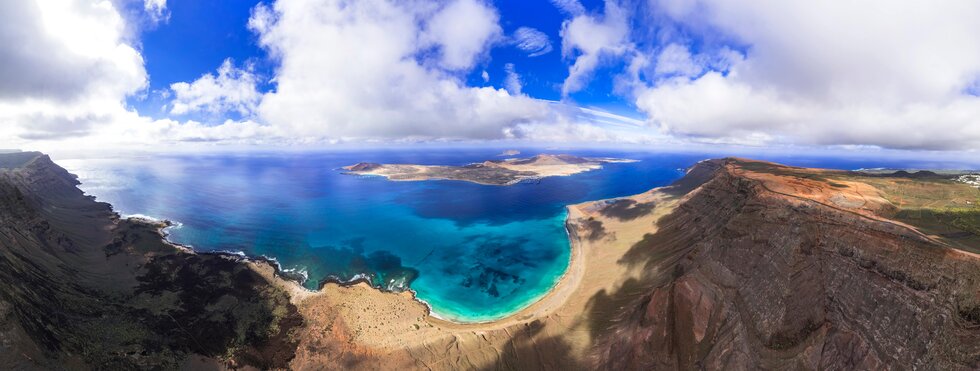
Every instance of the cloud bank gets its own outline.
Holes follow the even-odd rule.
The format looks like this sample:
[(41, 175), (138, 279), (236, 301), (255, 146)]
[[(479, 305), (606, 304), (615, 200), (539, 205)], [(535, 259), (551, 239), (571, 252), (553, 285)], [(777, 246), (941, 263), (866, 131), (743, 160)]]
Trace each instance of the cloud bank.
[(282, 0), (270, 7), (260, 6), (255, 11), (249, 26), (259, 35), (260, 42), (280, 63), (275, 76), (277, 88), (263, 97), (257, 111), (263, 121), (282, 129), (289, 135), (314, 138), (370, 139), (435, 138), (498, 139), (510, 137), (516, 125), (544, 119), (550, 114), (547, 104), (522, 95), (490, 87), (470, 87), (465, 85), (459, 72), (472, 69), (501, 34), (497, 12), (493, 7), (476, 0), (457, 0), (445, 3), (420, 1), (412, 2), (378, 0), (313, 2)]
[(174, 83), (170, 87), (174, 97), (170, 104), (170, 113), (177, 115), (203, 111), (212, 114), (221, 114), (229, 112), (234, 112), (246, 117), (251, 116), (257, 105), (261, 96), (255, 87), (258, 83), (256, 76), (248, 65), (243, 69), (234, 67), (232, 59), (226, 59), (218, 69), (217, 76), (210, 74), (206, 74), (191, 83), (182, 82)]
[(141, 91), (148, 84), (142, 56), (125, 38), (125, 22), (111, 2), (67, 1), (2, 1), (0, 5), (0, 94), (0, 125), (4, 130), (0, 137), (30, 139), (55, 138), (84, 135), (100, 124), (123, 112), (120, 101), (128, 95)]
[[(648, 115), (650, 122), (671, 134), (697, 139), (755, 143), (793, 143), (815, 145), (872, 145), (895, 148), (930, 149), (980, 149), (980, 98), (968, 89), (980, 76), (980, 22), (980, 3), (970, 1), (898, 2), (875, 1), (863, 2), (761, 1), (741, 4), (712, 0), (702, 0), (693, 2), (661, 1), (649, 11), (653, 14), (666, 14), (666, 26), (700, 33), (702, 40), (727, 39), (727, 44), (746, 46), (741, 54), (731, 59), (732, 49), (720, 48), (713, 54), (692, 58), (694, 43), (670, 44), (660, 52), (653, 75), (674, 74), (669, 79), (648, 79), (636, 92), (636, 105)], [(720, 66), (709, 64), (711, 59), (728, 61)]]
[[(769, 146), (852, 146), (939, 150), (973, 150), (980, 147), (980, 42), (980, 3), (968, 0), (836, 2), (766, 0), (738, 5), (722, 0), (607, 0), (587, 7), (576, 0), (552, 0), (556, 15), (563, 19), (558, 30), (543, 30), (537, 25), (514, 25), (487, 0), (279, 0), (256, 5), (247, 26), (273, 66), (270, 76), (259, 76), (250, 66), (229, 60), (194, 80), (170, 84), (163, 118), (152, 119), (129, 105), (147, 95), (148, 77), (140, 51), (139, 24), (166, 23), (170, 15), (166, 0), (132, 2), (144, 12), (139, 20), (126, 20), (121, 3), (108, 0), (0, 1), (0, 147), (32, 147), (39, 143), (99, 146), (110, 144), (161, 145), (185, 143), (308, 144), (366, 141), (520, 140), (549, 142), (728, 143)], [(562, 79), (547, 82), (564, 101), (550, 102), (527, 95), (542, 88), (535, 69), (555, 47), (547, 33), (560, 35)], [(635, 106), (640, 120), (575, 105), (576, 97), (606, 95)], [(516, 48), (518, 60), (492, 61), (494, 48)], [(504, 73), (492, 80), (488, 70)]]

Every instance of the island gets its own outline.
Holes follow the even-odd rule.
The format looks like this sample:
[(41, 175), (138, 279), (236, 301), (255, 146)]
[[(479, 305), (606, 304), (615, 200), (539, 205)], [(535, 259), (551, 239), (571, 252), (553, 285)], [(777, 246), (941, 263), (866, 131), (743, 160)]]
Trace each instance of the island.
[(457, 323), (436, 318), (410, 291), (388, 292), (363, 283), (324, 282), (318, 290), (307, 290), (265, 260), (197, 252), (167, 242), (160, 230), (165, 223), (119, 217), (109, 206), (81, 193), (74, 177), (39, 152), (0, 156), (0, 368), (13, 369), (259, 368), (264, 369), (556, 369), (978, 369), (980, 357), (980, 189), (950, 177), (918, 177), (905, 173), (872, 174), (850, 171), (802, 168), (738, 158), (699, 161), (677, 182), (636, 195), (569, 205), (566, 223), (572, 250), (568, 269), (549, 293), (517, 314), (487, 323)]
[(343, 167), (349, 174), (381, 176), (394, 181), (456, 180), (488, 185), (512, 185), (525, 181), (557, 176), (566, 176), (599, 169), (606, 163), (620, 163), (635, 162), (637, 160), (609, 158), (582, 157), (564, 154), (542, 154), (527, 158), (512, 158), (501, 160), (492, 160), (460, 166), (401, 164), (383, 164), (363, 162)]

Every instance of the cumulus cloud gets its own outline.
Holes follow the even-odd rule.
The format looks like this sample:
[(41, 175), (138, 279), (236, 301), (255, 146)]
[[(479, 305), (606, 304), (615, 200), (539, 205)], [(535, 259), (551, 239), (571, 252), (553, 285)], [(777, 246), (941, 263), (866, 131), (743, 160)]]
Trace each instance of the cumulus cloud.
[[(145, 93), (147, 77), (142, 56), (132, 44), (132, 29), (113, 2), (102, 0), (75, 0), (71, 1), (0, 1), (0, 82), (0, 147), (51, 150), (78, 148), (100, 149), (183, 143), (242, 143), (255, 144), (284, 141), (276, 128), (250, 121), (224, 121), (214, 124), (166, 119), (153, 120), (126, 106), (126, 98)], [(230, 65), (219, 68), (218, 77), (211, 77), (217, 86), (235, 91), (238, 85), (224, 82), (223, 75), (240, 79), (245, 75)], [(200, 81), (209, 81), (203, 77), (186, 90), (194, 92), (208, 91)], [(222, 91), (216, 101), (225, 104), (229, 93)], [(197, 103), (187, 103), (187, 107), (194, 106), (198, 109), (211, 108)]]
[(274, 91), (265, 94), (258, 108), (258, 115), (263, 121), (297, 137), (330, 138), (461, 138), (476, 139), (507, 138), (508, 129), (520, 123), (544, 119), (550, 114), (546, 104), (524, 96), (513, 95), (502, 89), (466, 86), (456, 71), (470, 69), (499, 31), (495, 9), (486, 4), (472, 0), (458, 0), (447, 3), (421, 1), (412, 3), (382, 0), (308, 2), (281, 0), (270, 7), (258, 6), (249, 25), (259, 36), (260, 43), (278, 60)]
[[(63, 2), (3, 2), (0, 6), (0, 52), (4, 84), (0, 85), (0, 142), (5, 147), (62, 148), (96, 148), (187, 143), (289, 144), (368, 140), (524, 139), (590, 136), (603, 124), (579, 117), (553, 104), (523, 95), (521, 80), (513, 65), (505, 68), (505, 89), (467, 86), (465, 77), (488, 60), (490, 47), (503, 41), (497, 10), (483, 1), (471, 0), (398, 2), (383, 0), (310, 2), (285, 0), (255, 7), (248, 27), (254, 31), (275, 65), (271, 91), (258, 93), (259, 79), (248, 65), (238, 66), (228, 59), (215, 71), (192, 81), (172, 84), (170, 88), (146, 92), (147, 76), (140, 53), (133, 46), (133, 29), (109, 0), (78, 0)], [(126, 105), (127, 98), (149, 93), (168, 101), (166, 112), (176, 116), (200, 112), (214, 122), (148, 118)], [(148, 15), (166, 15), (166, 3), (162, 1), (142, 2)], [(227, 113), (238, 113), (243, 121), (226, 120)]]
[(701, 64), (695, 61), (687, 47), (677, 44), (672, 43), (662, 49), (657, 58), (655, 68), (655, 73), (659, 75), (697, 76), (702, 70)]
[[(147, 75), (134, 30), (111, 0), (0, 1), (0, 147), (33, 146), (42, 142), (94, 147), (108, 143), (224, 143), (279, 144), (368, 140), (523, 139), (535, 141), (599, 141), (664, 143), (675, 139), (708, 143), (846, 145), (925, 149), (980, 149), (980, 26), (980, 2), (943, 0), (928, 3), (771, 1), (735, 4), (721, 0), (631, 2), (627, 0), (606, 0), (600, 9), (587, 9), (577, 0), (552, 1), (567, 18), (560, 28), (562, 55), (570, 66), (561, 88), (563, 97), (587, 87), (598, 69), (618, 66), (614, 92), (635, 103), (644, 116), (645, 127), (634, 119), (527, 97), (523, 79), (513, 64), (504, 65), (502, 88), (467, 86), (468, 77), (488, 83), (492, 47), (516, 47), (531, 57), (548, 53), (553, 47), (546, 33), (525, 26), (504, 37), (498, 11), (486, 0), (326, 0), (322, 1), (280, 0), (255, 7), (248, 25), (272, 59), (273, 76), (260, 79), (251, 68), (226, 61), (217, 70), (190, 81), (147, 93)], [(147, 118), (125, 104), (128, 98), (149, 94), (169, 102), (165, 111), (185, 121)], [(165, 0), (143, 0), (143, 11), (159, 23), (169, 15)], [(187, 121), (188, 114), (202, 114), (214, 122)], [(257, 88), (267, 82), (273, 87), (266, 93)]]
[(124, 34), (126, 24), (118, 11), (110, 1), (6, 1), (0, 2), (0, 105), (0, 124), (3, 128), (0, 138), (7, 141), (84, 135), (96, 124), (107, 121), (124, 111), (121, 101), (127, 96), (142, 91), (146, 85), (147, 78), (141, 54), (128, 43)]
[(170, 14), (169, 10), (167, 8), (166, 0), (144, 0), (144, 9), (147, 14), (154, 23), (166, 22), (169, 20)]
[(553, 47), (548, 36), (544, 33), (536, 29), (528, 27), (520, 27), (513, 33), (514, 44), (517, 48), (527, 53), (529, 57), (535, 57), (550, 53), (553, 49)]
[(636, 105), (648, 114), (651, 121), (673, 134), (697, 138), (826, 145), (874, 145), (897, 148), (962, 149), (980, 148), (980, 98), (967, 92), (980, 74), (980, 43), (975, 42), (980, 30), (980, 3), (965, 1), (942, 1), (926, 3), (902, 3), (880, 2), (846, 3), (798, 1), (763, 1), (737, 5), (726, 1), (704, 0), (691, 3), (665, 1), (657, 10), (668, 14), (674, 21), (695, 30), (715, 32), (746, 46), (744, 57), (731, 59), (728, 71), (716, 70), (696, 77), (690, 74), (700, 68), (679, 48), (659, 58), (657, 69), (689, 77), (652, 82), (637, 92)]
[(520, 75), (516, 72), (514, 64), (510, 63), (506, 63), (504, 67), (506, 73), (506, 77), (504, 83), (505, 88), (510, 94), (520, 96), (518, 95), (522, 95), (522, 90), (523, 88), (521, 80)]
[(228, 112), (236, 112), (243, 116), (250, 116), (255, 109), (262, 95), (256, 90), (257, 79), (251, 68), (247, 66), (243, 69), (235, 67), (231, 59), (226, 59), (218, 69), (218, 75), (206, 74), (191, 83), (181, 82), (172, 84), (170, 88), (173, 92), (173, 98), (170, 104), (170, 113), (179, 115), (197, 111), (215, 114), (222, 114)]
[(577, 16), (585, 13), (585, 9), (583, 5), (577, 0), (552, 0), (552, 2), (558, 9), (567, 14), (571, 16)]
[(423, 46), (434, 46), (440, 50), (440, 65), (448, 69), (465, 70), (471, 68), (476, 61), (477, 57), (485, 53), (487, 44), (498, 38), (502, 32), (498, 24), (499, 16), (495, 8), (476, 0), (456, 0), (449, 3), (431, 15), (421, 14), (425, 22), (425, 26), (419, 38)]
[(628, 12), (614, 0), (606, 0), (603, 15), (580, 14), (571, 19), (564, 22), (560, 33), (562, 38), (562, 53), (567, 58), (572, 58), (574, 61), (562, 86), (562, 93), (565, 97), (570, 93), (581, 90), (587, 85), (592, 73), (600, 64), (603, 58), (611, 58), (623, 55), (632, 48), (629, 38)]

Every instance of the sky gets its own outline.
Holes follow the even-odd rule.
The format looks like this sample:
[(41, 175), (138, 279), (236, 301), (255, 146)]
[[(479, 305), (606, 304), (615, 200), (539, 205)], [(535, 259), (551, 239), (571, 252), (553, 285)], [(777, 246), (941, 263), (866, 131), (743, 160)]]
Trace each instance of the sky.
[(55, 148), (314, 147), (399, 143), (552, 143), (660, 148), (730, 145), (766, 148), (824, 148), (970, 152), (980, 148), (980, 13), (980, 2), (971, 0), (901, 1), (831, 1), (765, 0), (738, 3), (724, 0), (532, 0), (516, 1), (456, 0), (113, 0), (0, 1), (0, 148), (48, 149)]

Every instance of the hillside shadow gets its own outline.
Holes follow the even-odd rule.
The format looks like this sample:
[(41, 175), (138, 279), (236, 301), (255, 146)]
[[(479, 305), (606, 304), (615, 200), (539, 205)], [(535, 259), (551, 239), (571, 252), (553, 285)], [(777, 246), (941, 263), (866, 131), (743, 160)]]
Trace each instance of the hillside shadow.
[(589, 370), (593, 368), (572, 356), (572, 347), (559, 336), (550, 336), (542, 337), (541, 333), (545, 326), (539, 319), (528, 323), (514, 333), (510, 340), (503, 346), (497, 362), (481, 370), (487, 371), (494, 370)]

